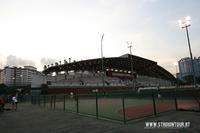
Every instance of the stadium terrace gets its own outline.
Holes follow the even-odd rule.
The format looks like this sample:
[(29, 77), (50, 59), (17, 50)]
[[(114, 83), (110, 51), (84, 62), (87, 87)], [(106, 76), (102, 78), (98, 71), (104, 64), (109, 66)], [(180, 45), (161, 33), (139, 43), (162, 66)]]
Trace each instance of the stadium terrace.
[[(170, 73), (155, 62), (144, 58), (128, 54), (126, 54), (119, 57), (101, 58), (70, 62), (65, 61), (65, 64), (57, 63), (53, 66), (44, 66), (44, 70), (43, 72), (47, 77), (47, 83), (49, 88), (70, 88), (69, 91), (73, 88), (90, 88), (90, 87), (94, 88), (96, 87), (101, 90), (101, 88), (114, 88), (119, 87), (131, 88), (135, 89), (140, 87), (161, 86), (170, 86), (175, 82), (175, 77)], [(132, 68), (131, 67), (131, 62), (133, 63)]]

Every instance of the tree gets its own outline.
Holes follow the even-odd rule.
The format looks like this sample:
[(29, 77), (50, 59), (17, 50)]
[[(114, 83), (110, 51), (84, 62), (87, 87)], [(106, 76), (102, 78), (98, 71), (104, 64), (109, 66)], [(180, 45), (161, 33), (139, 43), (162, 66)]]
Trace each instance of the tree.
[(0, 84), (0, 94), (6, 94), (7, 93), (7, 89), (8, 87), (4, 84)]

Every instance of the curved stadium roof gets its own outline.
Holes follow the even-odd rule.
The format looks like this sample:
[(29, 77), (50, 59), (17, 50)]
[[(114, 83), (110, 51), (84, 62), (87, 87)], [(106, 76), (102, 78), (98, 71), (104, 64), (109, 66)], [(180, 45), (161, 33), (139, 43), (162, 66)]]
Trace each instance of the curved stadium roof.
[[(175, 81), (175, 77), (173, 75), (163, 68), (160, 66), (156, 64), (158, 63), (144, 58), (128, 54), (125, 54), (125, 55), (118, 57), (103, 58), (104, 70), (111, 69), (116, 70), (131, 71), (131, 60), (132, 58), (133, 68), (133, 72), (134, 70), (137, 74), (142, 75), (154, 77), (172, 81)], [(65, 64), (58, 65), (47, 68), (43, 71), (44, 74), (48, 74), (53, 72), (70, 71), (72, 70), (77, 71), (81, 70), (84, 71), (84, 70), (91, 71), (101, 71), (102, 69), (102, 58), (95, 58), (97, 59), (92, 59), (84, 60), (76, 62), (69, 63)]]

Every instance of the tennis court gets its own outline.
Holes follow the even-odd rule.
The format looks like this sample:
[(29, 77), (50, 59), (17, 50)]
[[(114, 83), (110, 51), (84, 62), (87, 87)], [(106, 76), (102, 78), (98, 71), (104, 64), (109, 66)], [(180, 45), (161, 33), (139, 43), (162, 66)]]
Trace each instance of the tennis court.
[(54, 109), (58, 110), (62, 110), (66, 112), (72, 112), (80, 114), (93, 116), (99, 119), (100, 118), (114, 120), (126, 123), (126, 122), (140, 118), (149, 116), (156, 115), (163, 112), (174, 111), (181, 109), (195, 109), (199, 110), (199, 102), (195, 97), (193, 91), (179, 91), (169, 90), (167, 91), (163, 91), (160, 93), (161, 97), (158, 97), (158, 93), (154, 91), (143, 92), (139, 93), (135, 92), (123, 93), (112, 93), (104, 94), (100, 93), (78, 94), (72, 95), (68, 94), (64, 95), (43, 95), (34, 97), (34, 103), (38, 104), (46, 108)]

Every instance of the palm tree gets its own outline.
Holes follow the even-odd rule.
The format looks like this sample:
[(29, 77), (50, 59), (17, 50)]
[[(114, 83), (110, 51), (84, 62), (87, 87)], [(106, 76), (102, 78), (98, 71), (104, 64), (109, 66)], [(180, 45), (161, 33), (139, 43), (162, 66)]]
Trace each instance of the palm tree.
[(64, 59), (64, 64), (65, 64), (69, 63), (65, 60), (67, 59)]
[(48, 68), (47, 67), (45, 64), (43, 68), (44, 70)]

